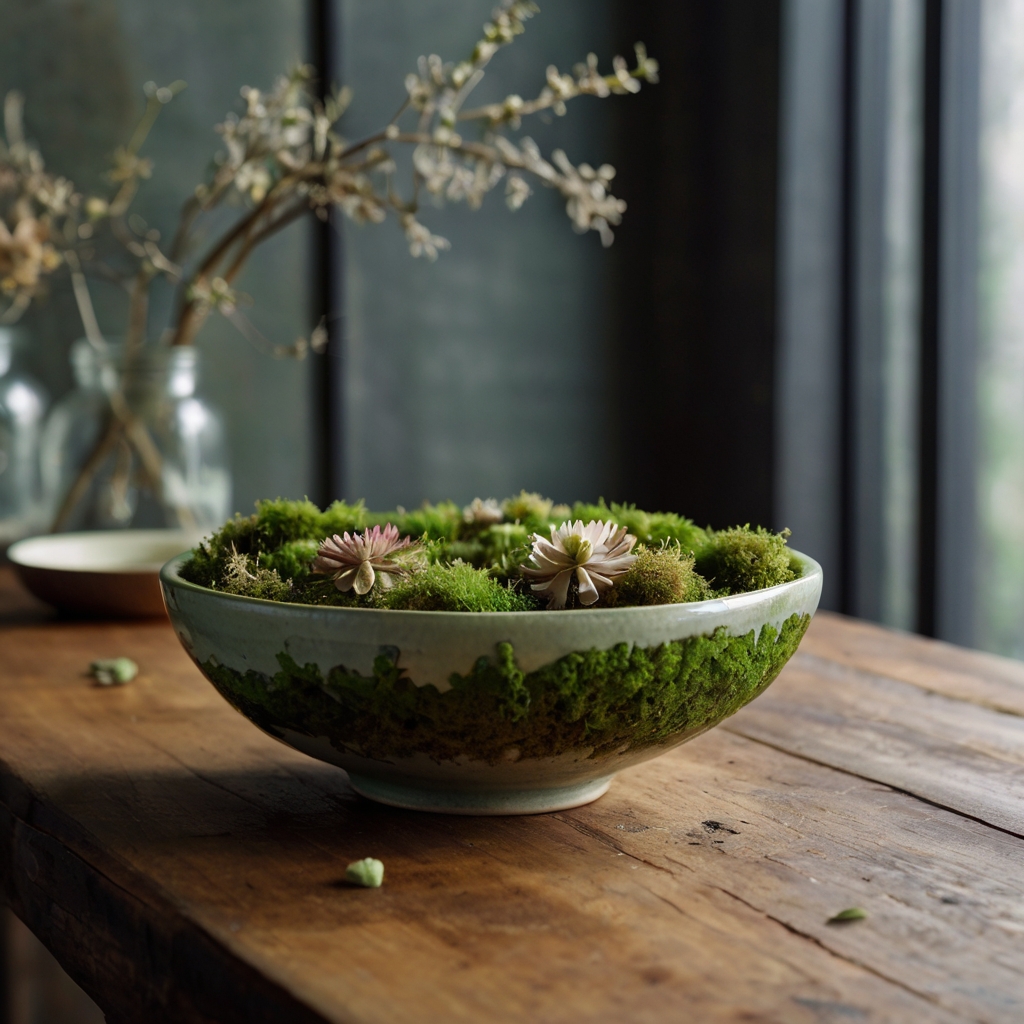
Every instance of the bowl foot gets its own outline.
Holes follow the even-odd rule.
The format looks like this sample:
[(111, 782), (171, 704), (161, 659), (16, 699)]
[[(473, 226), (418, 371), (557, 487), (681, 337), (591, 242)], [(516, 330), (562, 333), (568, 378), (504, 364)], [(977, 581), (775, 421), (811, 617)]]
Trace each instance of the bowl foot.
[(438, 813), (485, 816), (535, 814), (569, 809), (587, 804), (597, 799), (607, 791), (612, 780), (611, 776), (563, 787), (542, 789), (465, 791), (425, 788), (367, 777), (349, 772), (349, 780), (354, 790), (362, 796), (381, 803), (406, 809)]

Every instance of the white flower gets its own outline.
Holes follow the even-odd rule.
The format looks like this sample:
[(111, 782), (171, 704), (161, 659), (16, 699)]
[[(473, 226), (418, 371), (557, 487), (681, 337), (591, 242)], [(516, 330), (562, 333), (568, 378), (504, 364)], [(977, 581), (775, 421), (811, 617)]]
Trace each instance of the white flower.
[(434, 235), (410, 213), (402, 213), (400, 221), (408, 242), (410, 254), (415, 257), (424, 256), (431, 261), (436, 261), (439, 251), (450, 249), (450, 243), (445, 237)]
[(630, 553), (637, 539), (612, 522), (592, 521), (585, 526), (582, 521), (564, 523), (557, 529), (552, 525), (550, 540), (534, 533), (530, 562), (520, 567), (524, 576), (537, 581), (530, 586), (535, 592), (548, 594), (549, 608), (560, 609), (566, 606), (570, 582), (575, 575), (580, 603), (586, 606), (593, 605), (635, 562), (636, 556)]
[(509, 175), (506, 185), (506, 202), (509, 208), (514, 211), (519, 209), (532, 193), (531, 189), (527, 182), (520, 176), (516, 174)]

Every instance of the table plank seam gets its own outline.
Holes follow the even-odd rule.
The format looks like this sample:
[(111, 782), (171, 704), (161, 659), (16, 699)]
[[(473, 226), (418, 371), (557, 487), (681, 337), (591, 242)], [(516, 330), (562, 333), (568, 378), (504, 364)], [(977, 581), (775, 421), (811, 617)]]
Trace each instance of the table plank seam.
[[(859, 958), (850, 955), (829, 945), (820, 938), (784, 920), (719, 884), (711, 883), (711, 888), (734, 900), (761, 917), (783, 928), (797, 938), (808, 941), (830, 956), (855, 968), (865, 971), (885, 983), (890, 984), (946, 1013), (956, 1013), (953, 1009), (945, 1005), (938, 997), (917, 989), (896, 977), (889, 975)], [(654, 868), (675, 878), (677, 872), (622, 848), (612, 836), (601, 830), (573, 820), (566, 814), (552, 815), (565, 822), (582, 834), (598, 841), (607, 847), (643, 865)], [(665, 895), (648, 886), (644, 886), (647, 892), (683, 916), (688, 917), (687, 911)], [(672, 863), (695, 875), (696, 870), (681, 861), (673, 859)], [(958, 1016), (962, 1020), (973, 1020), (968, 1017)], [(895, 791), (894, 787), (885, 788)]]
[[(923, 692), (949, 700), (958, 701), (998, 713), (1020, 718), (1024, 717), (1020, 710), (994, 701), (952, 694), (940, 688), (928, 685), (918, 679), (905, 677), (896, 673), (887, 673), (865, 668), (816, 654), (798, 650), (791, 661), (793, 665), (802, 667), (812, 672), (817, 668), (832, 673), (840, 673), (868, 681), (880, 680), (914, 687)], [(1012, 685), (1008, 682), (1001, 685)]]
[[(720, 885), (713, 885), (715, 889), (783, 928), (788, 932), (810, 942), (837, 959), (861, 969), (885, 982), (893, 985), (920, 999), (948, 1013), (953, 1012), (949, 1007), (943, 1006), (940, 1000), (926, 992), (914, 988), (898, 978), (888, 975), (860, 959), (838, 951), (822, 941), (819, 937), (809, 933), (757, 906), (735, 893)], [(960, 1018), (966, 1020), (971, 1018)]]
[(883, 787), (890, 791), (902, 794), (927, 805), (975, 822), (993, 830), (1015, 838), (1024, 840), (1024, 834), (991, 822), (979, 816), (973, 815), (959, 808), (931, 799), (909, 789), (895, 785), (878, 778), (858, 772), (838, 764), (834, 764), (771, 742), (728, 721), (718, 727), (724, 730), (792, 757)]

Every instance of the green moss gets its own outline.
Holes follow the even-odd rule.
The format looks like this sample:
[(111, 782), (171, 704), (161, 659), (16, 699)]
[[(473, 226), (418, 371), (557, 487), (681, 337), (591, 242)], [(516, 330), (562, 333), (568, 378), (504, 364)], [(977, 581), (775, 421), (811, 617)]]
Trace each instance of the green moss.
[(301, 539), (286, 543), (280, 547), (261, 556), (262, 563), (266, 568), (275, 570), (282, 578), (291, 580), (295, 583), (303, 582), (309, 575), (310, 564), (316, 556), (318, 548), (318, 540)]
[(287, 543), (316, 536), (321, 530), (322, 514), (317, 506), (309, 500), (293, 501), (282, 499), (257, 501), (256, 510), (256, 530), (259, 540), (261, 551), (273, 550)]
[(706, 580), (695, 572), (693, 556), (684, 552), (678, 544), (666, 544), (656, 547), (641, 545), (636, 549), (637, 558), (633, 565), (602, 600), (607, 606), (641, 606), (706, 600), (713, 595)]
[[(801, 568), (785, 545), (786, 535), (747, 527), (715, 532), (700, 530), (689, 519), (670, 513), (649, 513), (629, 505), (599, 503), (553, 506), (550, 500), (526, 491), (502, 503), (506, 521), (495, 524), (467, 522), (460, 507), (451, 502), (425, 505), (412, 511), (369, 512), (362, 503), (336, 502), (322, 513), (311, 501), (259, 501), (254, 516), (233, 518), (196, 550), (180, 571), (184, 580), (213, 589), (248, 592), (240, 581), (229, 582), (231, 560), (236, 554), (247, 556), (252, 565), (277, 575), (280, 587), (264, 576), (263, 593), (286, 593), (292, 602), (380, 607), (387, 606), (376, 590), (363, 599), (339, 594), (328, 582), (308, 572), (319, 543), (327, 536), (360, 530), (375, 524), (393, 523), (402, 535), (422, 540), (420, 564), (446, 566), (460, 561), (491, 576), (505, 596), (494, 606), (504, 608), (509, 588), (521, 595), (513, 607), (537, 607), (518, 570), (529, 556), (531, 535), (570, 519), (614, 521), (639, 539), (641, 559), (605, 600), (605, 604), (646, 604), (703, 599), (713, 592), (725, 594), (760, 589), (798, 577)], [(417, 607), (463, 607), (466, 602), (451, 589), (430, 590), (444, 574), (421, 581)], [(491, 607), (498, 599), (490, 592), (465, 599), (478, 611)], [(685, 561), (691, 551), (697, 552), (695, 566)], [(674, 549), (677, 556), (653, 552)], [(411, 589), (402, 590), (413, 600)]]
[(390, 512), (367, 514), (367, 525), (383, 525), (390, 522), (398, 528), (400, 534), (418, 538), (425, 537), (431, 540), (452, 541), (456, 539), (463, 524), (462, 509), (453, 502), (445, 502), (435, 505), (426, 503), (418, 509), (407, 511), (401, 509)]
[(465, 563), (434, 564), (400, 581), (390, 590), (381, 594), (378, 599), (380, 606), (393, 609), (430, 611), (500, 612), (536, 609), (536, 603), (495, 581), (486, 571)]
[(216, 589), (223, 579), (232, 555), (236, 553), (249, 554), (258, 554), (260, 549), (256, 532), (256, 516), (244, 518), (236, 516), (226, 522), (217, 533), (194, 549), (192, 558), (183, 564), (180, 571), (182, 578), (198, 585)]
[(695, 550), (706, 542), (707, 533), (685, 517), (672, 513), (657, 512), (651, 513), (638, 509), (633, 505), (614, 503), (606, 504), (602, 498), (597, 504), (577, 503), (572, 507), (571, 516), (572, 520), (592, 521), (612, 521), (628, 530), (641, 543), (653, 546), (665, 543), (678, 543), (686, 553)]
[(351, 506), (342, 501), (335, 501), (321, 514), (313, 532), (302, 535), (302, 539), (314, 539), (318, 541), (327, 537), (362, 530), (367, 526), (368, 512), (361, 500)]
[(502, 504), (503, 513), (507, 521), (521, 524), (531, 531), (546, 530), (553, 508), (552, 500), (543, 497), (538, 493), (522, 490), (519, 495), (505, 500)]
[(397, 655), (377, 657), (372, 675), (365, 676), (336, 667), (324, 676), (314, 664), (299, 665), (285, 652), (278, 656), (280, 671), (272, 676), (232, 670), (211, 660), (202, 668), (229, 702), (266, 731), (279, 736), (285, 728), (316, 737), (325, 737), (337, 748), (384, 760), (423, 754), (440, 761), (464, 757), (496, 764), (514, 748), (520, 758), (552, 756), (572, 752), (598, 757), (679, 741), (709, 728), (763, 692), (797, 648), (811, 617), (792, 615), (779, 630), (765, 624), (758, 635), (730, 636), (722, 627), (711, 634), (645, 648), (619, 644), (609, 650), (572, 653), (530, 674), (519, 670), (510, 644), (499, 644), (492, 657), (482, 656), (467, 675), (452, 675), (451, 688), (443, 692), (431, 685), (417, 687), (396, 665)]
[(330, 578), (311, 576), (296, 592), (291, 602), (321, 606), (377, 608), (378, 588), (374, 588), (368, 595), (360, 596), (352, 590), (345, 592), (339, 591)]
[(705, 545), (697, 551), (696, 570), (718, 591), (737, 593), (759, 590), (794, 580), (799, 574), (799, 568), (795, 572), (786, 543), (790, 531), (775, 534), (760, 527), (752, 529), (750, 525), (712, 532)]

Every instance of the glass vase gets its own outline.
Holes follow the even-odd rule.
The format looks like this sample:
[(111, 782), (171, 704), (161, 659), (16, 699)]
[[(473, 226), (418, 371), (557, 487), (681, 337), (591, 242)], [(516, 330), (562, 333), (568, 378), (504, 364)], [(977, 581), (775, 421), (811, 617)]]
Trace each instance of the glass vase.
[(218, 413), (196, 395), (198, 352), (190, 346), (143, 345), (129, 355), (122, 345), (108, 343), (101, 348), (83, 339), (74, 344), (70, 353), (76, 388), (54, 406), (45, 427), (42, 443), (42, 473), (47, 504), (56, 530), (177, 527), (204, 530), (219, 526), (231, 512), (231, 481), (223, 423)]
[(0, 550), (16, 540), (45, 529), (46, 513), (41, 484), (39, 462), (40, 437), (47, 400), (45, 392), (36, 381), (18, 368), (16, 348), (25, 337), (24, 332), (8, 327), (0, 327)]

